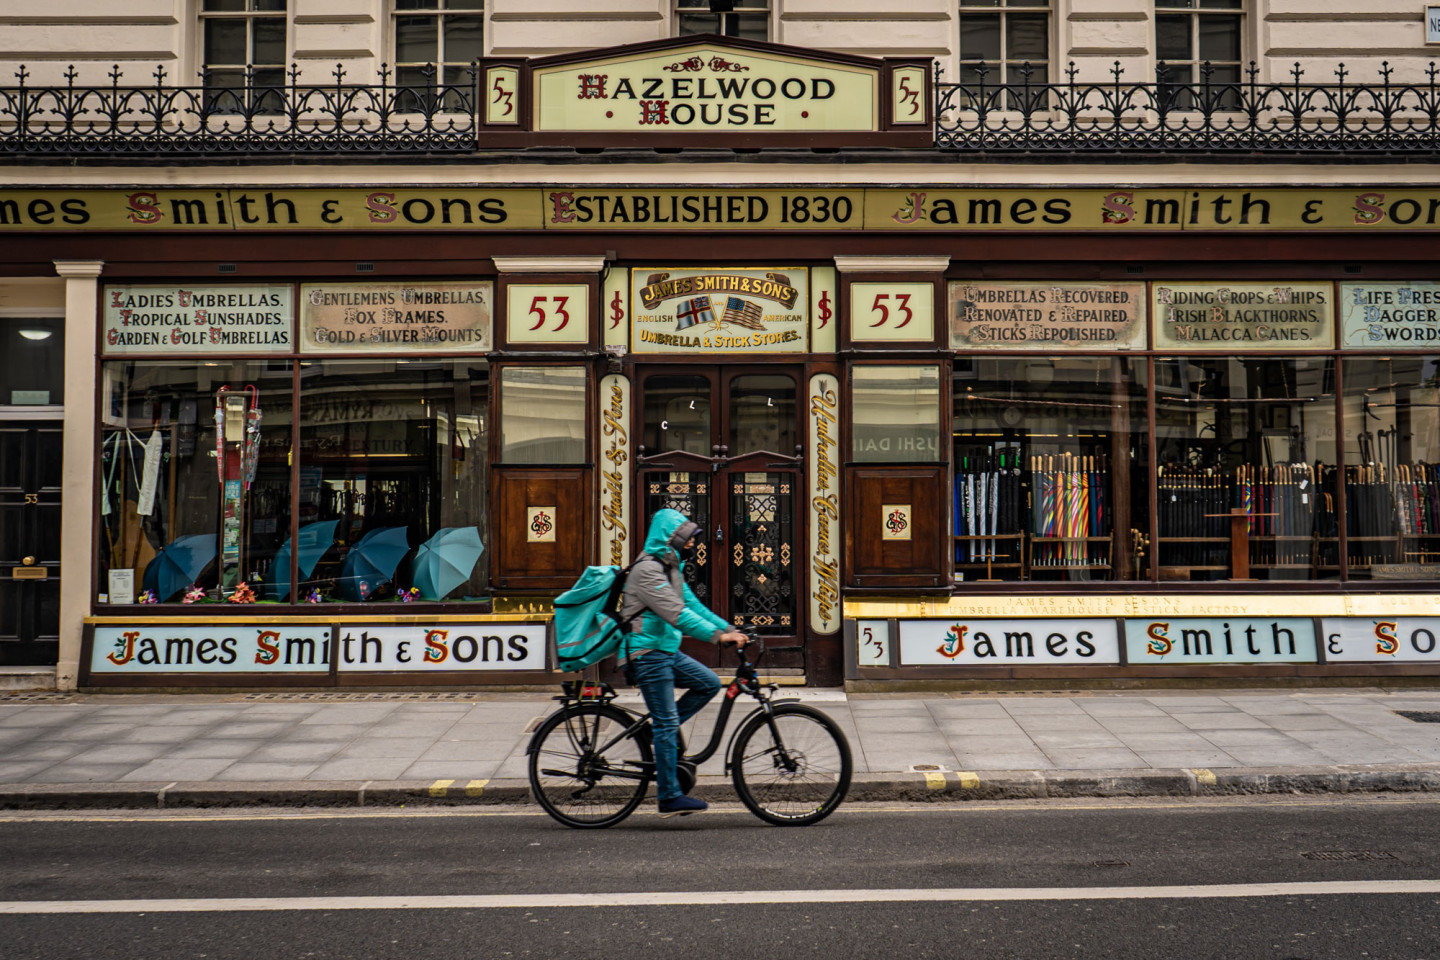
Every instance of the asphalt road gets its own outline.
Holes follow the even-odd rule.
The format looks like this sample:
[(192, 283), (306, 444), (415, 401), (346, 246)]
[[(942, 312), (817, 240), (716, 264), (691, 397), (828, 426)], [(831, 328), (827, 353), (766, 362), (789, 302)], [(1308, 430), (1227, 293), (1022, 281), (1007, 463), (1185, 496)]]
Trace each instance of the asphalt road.
[(1108, 958), (1440, 958), (1440, 798), (1384, 796), (1354, 799), (1099, 802), (883, 807), (849, 805), (820, 826), (796, 829), (766, 827), (737, 806), (679, 820), (640, 814), (611, 831), (572, 832), (528, 811), (513, 809), (100, 814), (0, 814), (0, 957), (21, 958), (415, 958), (419, 956), (629, 958), (1099, 957)]

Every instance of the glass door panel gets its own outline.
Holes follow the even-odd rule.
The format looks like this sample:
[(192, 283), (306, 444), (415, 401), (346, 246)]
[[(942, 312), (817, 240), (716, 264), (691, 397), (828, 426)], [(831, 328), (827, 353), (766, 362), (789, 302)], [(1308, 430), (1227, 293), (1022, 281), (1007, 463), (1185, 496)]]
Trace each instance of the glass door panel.
[(644, 401), (645, 421), (642, 441), (647, 454), (652, 456), (670, 452), (685, 452), (708, 457), (712, 454), (711, 397), (711, 383), (706, 377), (685, 375), (681, 376), (651, 376), (644, 382)]
[(716, 608), (711, 582), (711, 549), (709, 544), (711, 489), (711, 474), (706, 472), (652, 470), (643, 473), (645, 509), (645, 529), (648, 530), (650, 518), (661, 509), (675, 509), (700, 525), (693, 560), (684, 566), (684, 579), (701, 602), (712, 609)]
[(730, 420), (728, 438), (729, 456), (736, 457), (764, 450), (789, 456), (794, 454), (796, 442), (796, 381), (788, 375), (735, 375), (728, 383), (729, 402), (726, 407)]

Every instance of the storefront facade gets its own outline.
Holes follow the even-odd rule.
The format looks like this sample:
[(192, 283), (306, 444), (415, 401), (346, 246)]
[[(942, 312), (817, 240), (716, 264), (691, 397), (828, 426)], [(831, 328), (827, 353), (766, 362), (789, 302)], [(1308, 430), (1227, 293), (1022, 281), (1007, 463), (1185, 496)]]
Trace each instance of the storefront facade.
[[(548, 605), (589, 563), (629, 563), (655, 510), (672, 506), (701, 522), (703, 540), (687, 575), (694, 592), (738, 627), (766, 638), (774, 677), (860, 689), (1198, 682), (1335, 682), (1440, 676), (1440, 278), (1432, 254), (1440, 200), (1425, 167), (1312, 167), (1281, 180), (1265, 165), (1059, 166), (933, 163), (930, 63), (811, 54), (761, 44), (667, 41), (535, 61), (482, 61), (483, 87), (504, 93), (482, 118), (505, 162), (173, 169), (163, 181), (140, 168), (7, 176), (0, 241), (17, 310), (63, 329), (63, 404), (29, 426), (24, 443), (63, 446), (65, 474), (14, 482), (64, 516), (26, 529), (52, 538), (14, 583), (45, 587), (58, 622), (57, 683), (98, 689), (534, 685), (553, 681)], [(663, 77), (671, 126), (706, 122), (704, 93), (725, 78), (716, 58), (772, 82), (732, 122), (776, 119), (776, 131), (647, 132), (637, 84)], [(533, 157), (556, 143), (704, 150), (722, 139), (758, 152), (744, 162), (662, 153), (616, 160)], [(803, 143), (842, 151), (840, 160), (786, 154)]]

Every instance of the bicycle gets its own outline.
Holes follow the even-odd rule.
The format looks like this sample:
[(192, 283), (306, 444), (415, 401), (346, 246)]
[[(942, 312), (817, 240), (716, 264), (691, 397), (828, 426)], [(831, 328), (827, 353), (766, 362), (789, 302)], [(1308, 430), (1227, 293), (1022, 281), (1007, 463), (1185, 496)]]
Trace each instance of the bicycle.
[[(777, 685), (759, 683), (756, 667), (765, 649), (755, 640), (737, 650), (740, 661), (733, 680), (725, 687), (710, 741), (696, 754), (686, 755), (682, 737), (677, 772), (683, 792), (689, 793), (695, 784), (697, 767), (716, 755), (739, 693), (753, 697), (759, 704), (742, 720), (726, 746), (725, 767), (744, 806), (770, 824), (796, 826), (818, 823), (838, 807), (848, 791), (852, 770), (851, 752), (845, 734), (829, 716), (792, 698), (776, 700)], [(551, 817), (571, 828), (605, 828), (621, 822), (641, 804), (655, 775), (649, 715), (617, 705), (615, 690), (606, 682), (564, 681), (560, 697), (561, 707), (542, 721), (527, 747), (529, 780), (533, 797)], [(759, 647), (753, 662), (747, 653), (750, 647)]]

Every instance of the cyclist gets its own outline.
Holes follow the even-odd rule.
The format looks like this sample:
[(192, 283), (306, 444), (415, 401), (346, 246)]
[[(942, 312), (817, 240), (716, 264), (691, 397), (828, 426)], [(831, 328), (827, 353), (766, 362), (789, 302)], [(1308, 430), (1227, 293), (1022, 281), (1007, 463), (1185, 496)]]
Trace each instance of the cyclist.
[[(620, 612), (621, 620), (634, 616), (622, 655), (628, 657), (627, 675), (640, 689), (651, 716), (659, 811), (664, 816), (685, 815), (707, 809), (708, 803), (682, 793), (677, 775), (678, 727), (697, 713), (722, 688), (717, 674), (679, 650), (682, 634), (713, 643), (744, 645), (748, 639), (703, 605), (683, 580), (684, 561), (692, 556), (698, 525), (674, 509), (662, 509), (652, 518), (642, 554), (630, 568)], [(687, 690), (677, 703), (674, 692), (676, 687)]]

